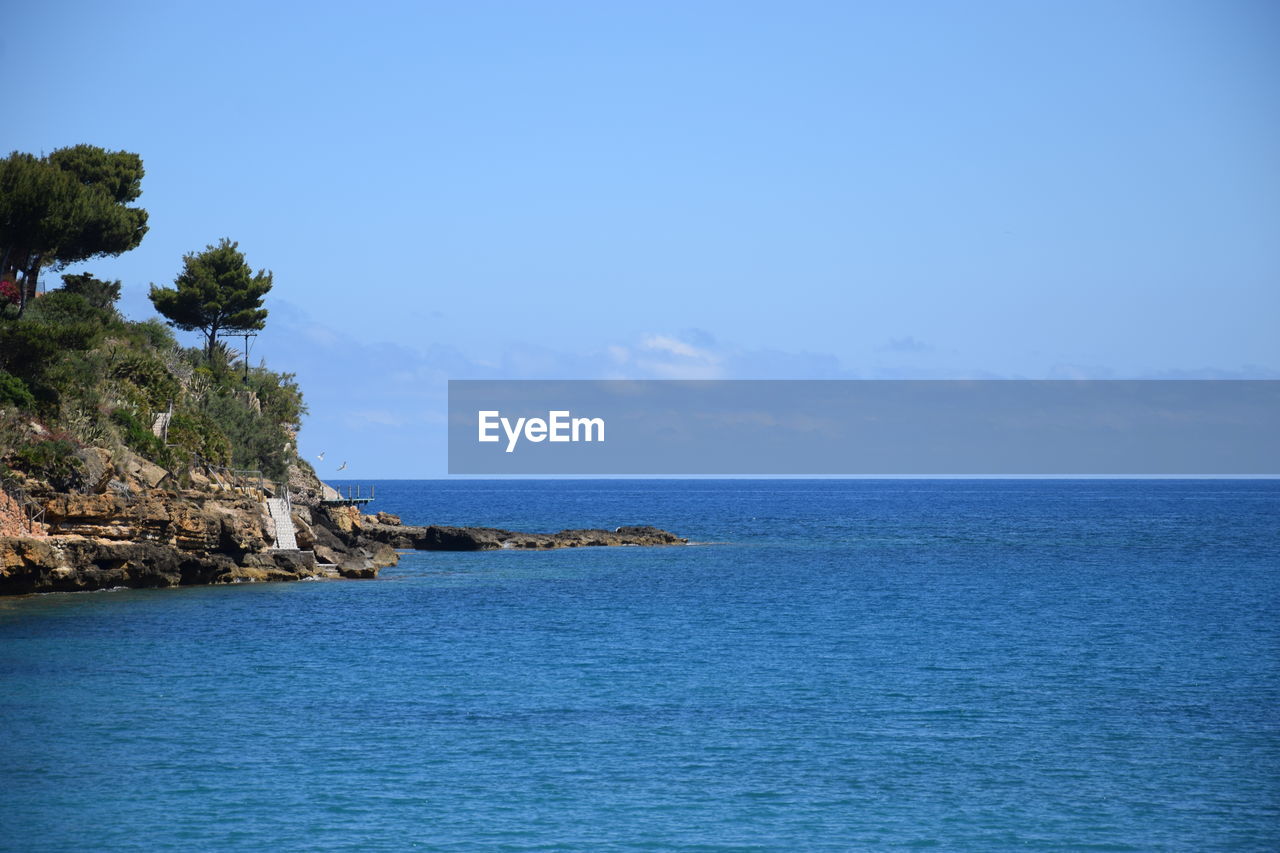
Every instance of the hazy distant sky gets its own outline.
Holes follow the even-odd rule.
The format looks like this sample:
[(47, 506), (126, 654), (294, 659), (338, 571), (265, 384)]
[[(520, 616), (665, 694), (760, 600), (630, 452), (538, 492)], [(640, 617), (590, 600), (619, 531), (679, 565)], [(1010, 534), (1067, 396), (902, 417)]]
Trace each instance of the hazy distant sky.
[(51, 1), (13, 4), (0, 31), (3, 149), (39, 152), (81, 142), (140, 153), (152, 230), (134, 253), (77, 267), (125, 282), (127, 314), (148, 315), (147, 282), (172, 283), (184, 254), (229, 235), (253, 264), (275, 271), (271, 318), (253, 357), (298, 374), (312, 409), (300, 445), (356, 477), (437, 475), (445, 470), (443, 382), (448, 378), (692, 377), (696, 378), (1280, 376), (1280, 3), (1261, 2), (805, 2), (105, 3)]

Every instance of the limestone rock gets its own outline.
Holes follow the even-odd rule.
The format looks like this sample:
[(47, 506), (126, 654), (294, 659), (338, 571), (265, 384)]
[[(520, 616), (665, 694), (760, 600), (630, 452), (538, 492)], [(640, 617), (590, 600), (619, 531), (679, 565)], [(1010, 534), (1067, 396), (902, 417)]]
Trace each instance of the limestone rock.
[(83, 462), (84, 484), (86, 491), (96, 494), (101, 494), (106, 492), (108, 484), (113, 478), (115, 474), (111, 453), (107, 449), (96, 447), (87, 447), (78, 451), (76, 455)]
[(120, 460), (128, 477), (142, 487), (150, 489), (158, 487), (171, 474), (167, 470), (131, 452), (126, 452)]
[(338, 572), (343, 578), (360, 579), (376, 578), (378, 570), (373, 561), (363, 552), (357, 552), (338, 563)]
[(227, 494), (217, 495), (191, 491), (181, 493), (149, 490), (137, 496), (114, 493), (99, 495), (59, 494), (45, 502), (46, 520), (52, 533), (124, 541), (148, 541), (171, 545), (185, 551), (227, 551), (236, 555), (268, 549), (270, 535), (264, 521), (261, 503), (249, 496)]
[(294, 505), (310, 508), (317, 507), (324, 493), (325, 486), (319, 479), (311, 465), (304, 460), (297, 458), (290, 464), (287, 475), (287, 483)]
[[(156, 487), (174, 482), (169, 472), (128, 452), (113, 454), (97, 447), (82, 451), (91, 494), (53, 493), (45, 483), (23, 486), (44, 506), (48, 537), (6, 528), (0, 538), (0, 594), (109, 588), (114, 586), (145, 587), (286, 580), (314, 577), (374, 578), (381, 568), (398, 563), (397, 549), (447, 550), (538, 549), (632, 545), (678, 545), (688, 541), (654, 527), (620, 527), (613, 530), (565, 530), (558, 533), (521, 533), (496, 528), (404, 525), (400, 517), (387, 511), (365, 516), (357, 508), (299, 501), (293, 491), (293, 519), (300, 550), (274, 551), (274, 525), (259, 492), (207, 488), (202, 474), (191, 478), (196, 488), (181, 490)], [(289, 473), (315, 496), (323, 494), (323, 486), (310, 470)]]
[(358, 520), (359, 514), (354, 507), (342, 506), (325, 506), (322, 511), (331, 522), (336, 531), (342, 534), (352, 534), (359, 526)]
[(295, 536), (298, 547), (304, 550), (313, 550), (316, 543), (315, 533), (308, 519), (309, 514), (304, 509), (300, 512), (296, 507), (291, 517), (295, 530)]
[(383, 543), (372, 543), (365, 549), (369, 554), (369, 556), (375, 566), (379, 568), (389, 566), (397, 565), (399, 561), (399, 556), (395, 549), (390, 546)]

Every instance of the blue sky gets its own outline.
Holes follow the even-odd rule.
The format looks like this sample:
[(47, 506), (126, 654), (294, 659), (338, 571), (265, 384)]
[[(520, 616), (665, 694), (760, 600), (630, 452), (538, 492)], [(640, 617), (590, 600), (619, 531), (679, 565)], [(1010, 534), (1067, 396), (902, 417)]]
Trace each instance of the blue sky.
[(4, 150), (43, 152), (82, 141), (141, 154), (151, 231), (134, 253), (77, 267), (125, 281), (125, 311), (145, 317), (147, 283), (171, 284), (184, 254), (229, 235), (253, 264), (275, 271), (268, 326), (253, 353), (299, 376), (312, 409), (299, 443), (356, 477), (431, 476), (445, 472), (444, 383), (448, 378), (1280, 377), (1280, 6), (1270, 2), (522, 2), (294, 4), (49, 2), (10, 10), (0, 41), (9, 116), (0, 135)]

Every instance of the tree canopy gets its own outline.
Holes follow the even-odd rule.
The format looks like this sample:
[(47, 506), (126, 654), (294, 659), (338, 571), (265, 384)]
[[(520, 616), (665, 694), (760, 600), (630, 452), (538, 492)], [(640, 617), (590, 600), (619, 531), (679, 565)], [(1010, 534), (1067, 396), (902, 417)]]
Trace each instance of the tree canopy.
[[(133, 205), (141, 193), (142, 161), (137, 155), (80, 144), (40, 156), (18, 152), (0, 158), (0, 478), (18, 472), (63, 491), (85, 485), (83, 447), (103, 448), (112, 453), (125, 448), (169, 470), (184, 483), (194, 462), (257, 469), (276, 479), (286, 475), (304, 406), (294, 377), (246, 364), (243, 378), (209, 352), (220, 349), (217, 332), (262, 329), (267, 315), (261, 301), (272, 285), (271, 272), (251, 270), (235, 243), (227, 240), (185, 256), (173, 288), (152, 287), (152, 301), (170, 323), (157, 318), (131, 323), (115, 308), (123, 285), (86, 272), (62, 273), (62, 287), (37, 296), (37, 275), (97, 256), (117, 254), (137, 246), (146, 231), (147, 212)], [(179, 347), (169, 327), (203, 331), (209, 340), (202, 350)], [(171, 415), (163, 439), (152, 433), (156, 412)]]
[(262, 299), (272, 286), (272, 273), (261, 269), (255, 274), (238, 248), (238, 244), (224, 237), (217, 245), (209, 245), (203, 252), (185, 254), (183, 271), (175, 278), (175, 288), (150, 287), (150, 297), (157, 311), (169, 320), (172, 325), (187, 331), (200, 330), (206, 337), (206, 352), (211, 359), (218, 332), (234, 330), (245, 331), (263, 329), (268, 312), (262, 305)]
[(110, 282), (98, 279), (88, 272), (77, 274), (66, 274), (62, 275), (63, 285), (62, 290), (83, 296), (93, 307), (106, 310), (114, 310), (114, 306), (121, 296), (122, 286), (121, 281), (117, 280)]
[(100, 256), (117, 255), (137, 247), (147, 231), (147, 211), (128, 205), (140, 196), (144, 167), (138, 154), (122, 151), (109, 151), (92, 145), (77, 145), (40, 157), (16, 151), (0, 162), (0, 278), (16, 283), (21, 279), (19, 290), (20, 307), (34, 295), (40, 270), (46, 266), (58, 267)]

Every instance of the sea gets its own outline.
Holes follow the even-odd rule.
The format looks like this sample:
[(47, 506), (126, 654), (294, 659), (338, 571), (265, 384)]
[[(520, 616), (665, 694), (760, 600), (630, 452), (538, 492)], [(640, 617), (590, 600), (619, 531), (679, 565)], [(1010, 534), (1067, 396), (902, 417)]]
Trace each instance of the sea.
[(406, 523), (476, 524), (535, 531), (651, 523), (690, 538), (690, 546), (407, 554), (377, 579), (43, 595), (0, 599), (0, 849), (8, 851), (439, 851), (1280, 850), (1280, 480), (445, 480), (378, 482), (372, 509), (400, 514)]

